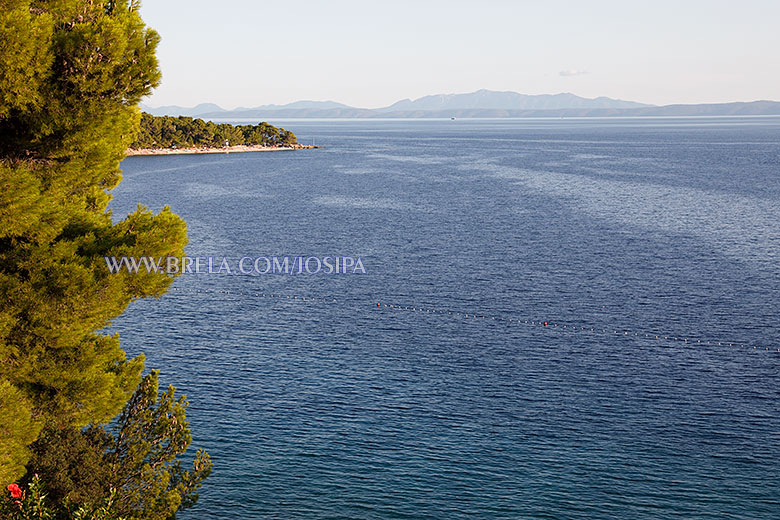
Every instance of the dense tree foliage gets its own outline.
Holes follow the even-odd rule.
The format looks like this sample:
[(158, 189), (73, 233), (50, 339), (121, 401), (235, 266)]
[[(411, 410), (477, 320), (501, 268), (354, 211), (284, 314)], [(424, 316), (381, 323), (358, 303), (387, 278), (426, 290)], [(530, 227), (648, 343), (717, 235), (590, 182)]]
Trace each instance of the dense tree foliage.
[(24, 466), (30, 456), (30, 452), (27, 447), (36, 439), (41, 425), (36, 423), (31, 416), (29, 404), (26, 400), (23, 393), (6, 380), (0, 379), (0, 483), (8, 482), (25, 472)]
[[(127, 361), (116, 337), (98, 333), (135, 298), (162, 294), (171, 279), (164, 275), (133, 277), (109, 275), (103, 260), (104, 255), (181, 255), (186, 241), (185, 223), (166, 208), (156, 216), (143, 207), (115, 225), (107, 208), (111, 190), (120, 180), (119, 162), (140, 118), (135, 105), (160, 78), (153, 52), (159, 37), (144, 26), (132, 2), (54, 1), (5, 1), (0, 13), (2, 103), (0, 107), (0, 257), (0, 378), (22, 392), (34, 418), (45, 423), (84, 425), (108, 420), (118, 413), (139, 382), (143, 359)], [(16, 53), (15, 49), (35, 49), (29, 54)]]
[[(136, 134), (140, 116), (136, 105), (160, 80), (155, 53), (159, 35), (144, 26), (135, 0), (0, 0), (0, 477), (6, 482), (23, 476), (30, 454), (28, 447), (41, 432), (80, 430), (88, 424), (105, 424), (117, 415), (141, 382), (143, 356), (128, 360), (120, 347), (118, 336), (100, 332), (136, 298), (162, 295), (172, 280), (164, 273), (109, 274), (104, 256), (181, 256), (186, 242), (186, 224), (166, 207), (156, 214), (141, 206), (116, 224), (107, 208), (111, 191), (121, 179), (119, 163)], [(63, 451), (55, 475), (84, 454)], [(49, 436), (32, 445), (36, 457), (48, 451)], [(168, 488), (155, 485), (149, 492), (168, 493)], [(157, 500), (149, 494), (144, 500)]]
[(297, 144), (297, 138), (293, 133), (282, 128), (278, 128), (263, 122), (256, 125), (233, 125), (225, 123), (219, 124), (201, 119), (189, 117), (153, 116), (144, 112), (141, 117), (140, 130), (137, 138), (131, 147), (135, 149), (146, 148), (163, 148), (218, 147), (240, 145), (291, 146)]
[[(45, 475), (47, 499), (63, 518), (76, 505), (92, 511), (110, 502), (109, 512), (125, 519), (166, 520), (178, 510), (191, 506), (197, 499), (196, 490), (211, 471), (211, 462), (207, 454), (199, 451), (189, 471), (185, 471), (176, 457), (185, 452), (191, 441), (191, 437), (185, 415), (187, 404), (185, 397), (175, 398), (175, 389), (171, 386), (161, 397), (158, 392), (158, 374), (154, 372), (145, 377), (117, 420), (111, 427), (95, 426), (85, 429), (71, 427), (46, 429), (32, 447), (33, 457), (29, 464), (30, 474)], [(23, 484), (33, 480), (29, 475)]]

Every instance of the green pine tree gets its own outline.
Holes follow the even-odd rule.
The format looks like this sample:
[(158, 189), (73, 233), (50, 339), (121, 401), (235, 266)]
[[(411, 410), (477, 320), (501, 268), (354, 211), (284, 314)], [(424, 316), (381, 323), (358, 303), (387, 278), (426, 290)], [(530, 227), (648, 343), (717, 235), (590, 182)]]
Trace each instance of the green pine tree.
[(118, 336), (100, 332), (135, 299), (163, 295), (172, 278), (161, 273), (109, 274), (104, 256), (182, 256), (186, 238), (185, 223), (167, 208), (156, 214), (142, 207), (115, 224), (107, 208), (111, 191), (121, 179), (119, 163), (135, 136), (140, 118), (137, 104), (161, 79), (154, 52), (160, 37), (145, 26), (138, 13), (138, 2), (125, 0), (0, 0), (0, 403), (0, 474), (6, 481), (21, 476), (27, 457), (26, 448), (41, 428), (81, 427), (90, 423), (104, 423), (116, 416), (138, 386), (143, 368), (143, 356), (128, 360), (120, 347)]
[(158, 393), (158, 372), (153, 372), (145, 377), (121, 414), (114, 430), (106, 457), (112, 468), (112, 484), (118, 493), (113, 511), (130, 519), (147, 520), (167, 520), (178, 510), (192, 506), (198, 499), (196, 491), (211, 471), (212, 464), (208, 455), (202, 451), (197, 451), (190, 471), (184, 470), (176, 458), (185, 452), (191, 441), (190, 431), (185, 416), (187, 404), (186, 397), (175, 398), (175, 388), (170, 386), (161, 397)]
[[(69, 518), (68, 512), (77, 508), (91, 512), (103, 507), (115, 517), (143, 520), (168, 520), (178, 511), (194, 505), (198, 498), (197, 490), (211, 471), (212, 464), (206, 452), (198, 451), (190, 468), (185, 470), (178, 459), (188, 448), (191, 437), (185, 414), (187, 404), (186, 397), (175, 398), (175, 389), (171, 387), (161, 396), (158, 392), (158, 372), (153, 372), (144, 378), (112, 428), (93, 426), (87, 429), (69, 428), (47, 428), (33, 446), (34, 457), (29, 464), (30, 472), (45, 476), (47, 500), (62, 518)], [(22, 485), (30, 485), (33, 479), (28, 475)]]
[(40, 429), (40, 425), (33, 422), (29, 405), (21, 392), (11, 385), (8, 381), (0, 380), (0, 483), (10, 482), (24, 472), (25, 464), (30, 455), (27, 446), (35, 440)]

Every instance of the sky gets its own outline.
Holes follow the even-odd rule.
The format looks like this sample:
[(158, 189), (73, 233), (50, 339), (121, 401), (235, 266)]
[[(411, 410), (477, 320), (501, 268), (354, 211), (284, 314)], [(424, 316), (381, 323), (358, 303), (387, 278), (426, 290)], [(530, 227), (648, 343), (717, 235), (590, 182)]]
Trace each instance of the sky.
[(163, 75), (162, 84), (143, 102), (152, 106), (170, 105), (191, 106), (209, 101), (228, 109), (306, 100), (331, 100), (362, 108), (377, 108), (405, 98), (415, 99), (429, 94), (470, 92), (481, 89), (508, 90), (529, 94), (569, 92), (586, 97), (604, 96), (653, 104), (726, 102), (765, 99), (780, 100), (780, 68), (777, 64), (777, 52), (780, 48), (780, 2), (775, 0), (577, 1), (469, 0), (385, 0), (275, 1), (259, 0), (144, 0), (140, 11), (145, 22), (161, 34), (158, 56)]

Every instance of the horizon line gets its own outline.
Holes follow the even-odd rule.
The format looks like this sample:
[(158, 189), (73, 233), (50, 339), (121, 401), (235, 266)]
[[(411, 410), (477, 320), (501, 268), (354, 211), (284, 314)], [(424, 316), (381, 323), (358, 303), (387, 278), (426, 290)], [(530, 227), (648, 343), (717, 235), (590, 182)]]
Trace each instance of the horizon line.
[[(165, 104), (152, 105), (148, 103), (148, 99), (143, 99), (139, 104), (151, 109), (158, 109), (168, 107), (176, 107), (184, 109), (190, 109), (205, 105), (213, 105), (223, 111), (233, 111), (241, 109), (253, 110), (263, 107), (276, 107), (283, 108), (295, 103), (335, 103), (341, 105), (345, 108), (374, 111), (388, 108), (396, 103), (404, 101), (417, 101), (427, 97), (471, 94), (489, 89), (480, 89), (476, 91), (459, 93), (432, 94), (416, 98), (402, 98), (390, 104), (371, 108), (351, 105), (332, 99), (298, 99), (285, 103), (265, 103), (253, 106), (237, 105), (228, 108), (215, 102), (209, 101), (200, 102), (193, 105)], [(727, 104), (764, 102), (780, 103), (780, 100), (768, 99), (759, 99), (706, 102), (678, 102), (663, 104), (654, 104), (620, 98), (612, 98), (608, 96), (586, 97), (568, 92), (561, 92), (553, 94), (524, 94), (514, 91), (489, 91), (501, 93), (514, 93), (531, 97), (564, 95), (569, 94), (587, 100), (594, 100), (603, 98), (619, 102), (625, 102), (641, 104), (648, 108), (657, 108), (677, 106), (723, 105)], [(551, 110), (574, 109), (594, 109), (596, 108), (570, 107), (568, 108), (556, 108), (546, 109), (542, 108), (528, 109), (510, 109), (513, 110)], [(464, 108), (455, 107), (451, 109), (462, 110), (472, 109), (479, 110), (492, 109), (487, 107)], [(632, 109), (630, 108), (611, 108), (615, 109)], [(427, 109), (431, 110), (447, 110), (445, 109)], [(511, 110), (502, 108), (497, 110)], [(419, 111), (426, 111), (424, 108)]]

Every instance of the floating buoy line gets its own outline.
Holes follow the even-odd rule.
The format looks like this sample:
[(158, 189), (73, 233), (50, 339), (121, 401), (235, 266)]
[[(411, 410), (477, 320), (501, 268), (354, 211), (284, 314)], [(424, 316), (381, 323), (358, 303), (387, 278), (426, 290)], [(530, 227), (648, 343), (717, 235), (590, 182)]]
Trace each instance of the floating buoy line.
[[(555, 331), (562, 331), (616, 337), (633, 337), (691, 345), (723, 347), (734, 347), (760, 351), (780, 352), (780, 347), (760, 346), (748, 343), (699, 338), (690, 336), (676, 336), (662, 333), (599, 327), (588, 327), (571, 323), (530, 319), (475, 313), (469, 313), (416, 305), (402, 305), (380, 301), (356, 305), (362, 308), (418, 313), (434, 314), (469, 320), (504, 323), (508, 325), (526, 326)], [(169, 290), (176, 293), (186, 293), (210, 295), (215, 294), (283, 301), (341, 305), (349, 302), (327, 297), (311, 297), (268, 292), (179, 288), (175, 287)]]

